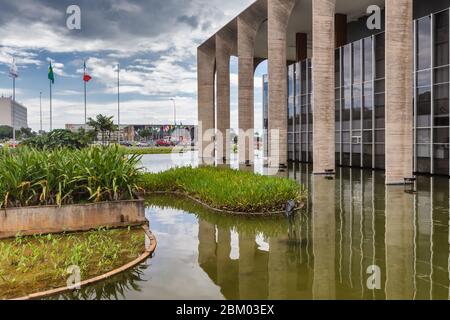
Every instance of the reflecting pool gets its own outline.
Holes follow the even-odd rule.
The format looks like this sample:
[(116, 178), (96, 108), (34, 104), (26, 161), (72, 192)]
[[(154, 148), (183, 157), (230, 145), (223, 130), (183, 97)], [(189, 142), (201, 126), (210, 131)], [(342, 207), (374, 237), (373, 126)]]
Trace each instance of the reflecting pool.
[[(158, 240), (158, 247), (153, 258), (135, 269), (100, 284), (86, 288), (76, 293), (55, 298), (108, 299), (445, 299), (450, 299), (449, 278), (450, 271), (449, 198), (449, 179), (442, 177), (419, 177), (415, 187), (384, 187), (384, 172), (339, 168), (334, 179), (311, 175), (312, 166), (296, 164), (278, 175), (294, 179), (306, 185), (310, 192), (306, 208), (290, 220), (284, 217), (262, 218), (231, 217), (210, 212), (185, 198), (172, 196), (153, 196), (147, 199), (147, 216), (151, 223), (151, 228)], [(174, 165), (169, 156), (147, 156), (143, 161), (149, 170), (160, 171)]]

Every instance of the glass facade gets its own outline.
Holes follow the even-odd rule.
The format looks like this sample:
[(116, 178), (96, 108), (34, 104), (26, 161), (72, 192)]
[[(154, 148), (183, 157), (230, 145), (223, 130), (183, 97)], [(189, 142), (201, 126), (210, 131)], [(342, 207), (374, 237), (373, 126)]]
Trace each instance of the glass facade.
[[(335, 49), (335, 109), (336, 165), (341, 166), (381, 169), (385, 169), (385, 33), (379, 33)], [(450, 86), (449, 31), (450, 19), (449, 10), (445, 10), (414, 21), (415, 52), (414, 67), (414, 107), (414, 169), (415, 173), (450, 175), (449, 139), (450, 135), (449, 106)], [(311, 59), (289, 65), (288, 74), (288, 155), (290, 161), (313, 162), (312, 153), (313, 132)], [(267, 102), (267, 88), (264, 86), (264, 95)], [(267, 119), (265, 110), (264, 124), (267, 129)]]

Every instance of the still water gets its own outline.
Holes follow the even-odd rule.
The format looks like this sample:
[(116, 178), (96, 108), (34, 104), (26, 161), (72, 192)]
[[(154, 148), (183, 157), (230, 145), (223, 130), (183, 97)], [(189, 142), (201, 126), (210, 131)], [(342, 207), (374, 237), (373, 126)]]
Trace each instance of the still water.
[[(56, 298), (105, 299), (446, 299), (450, 299), (449, 179), (442, 177), (419, 177), (415, 188), (403, 187), (385, 187), (383, 172), (339, 168), (334, 180), (311, 175), (311, 167), (307, 165), (293, 165), (279, 175), (294, 179), (306, 185), (311, 192), (306, 207), (290, 220), (284, 217), (270, 218), (250, 218), (225, 216), (210, 212), (186, 199), (172, 196), (152, 196), (147, 201), (147, 217), (158, 240), (158, 247), (153, 258), (133, 270), (97, 285), (86, 288), (77, 293)], [(148, 170), (156, 172), (175, 166), (195, 164), (196, 154), (184, 154), (174, 159), (172, 155), (145, 156), (142, 163)]]

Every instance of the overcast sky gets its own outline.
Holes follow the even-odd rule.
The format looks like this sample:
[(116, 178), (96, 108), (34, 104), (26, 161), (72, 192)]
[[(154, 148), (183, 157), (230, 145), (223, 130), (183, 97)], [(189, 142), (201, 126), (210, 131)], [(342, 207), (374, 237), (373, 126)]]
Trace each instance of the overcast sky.
[[(29, 125), (35, 130), (39, 130), (39, 92), (43, 91), (44, 130), (48, 130), (49, 108), (49, 83), (47, 79), (48, 61), (53, 61), (56, 77), (53, 89), (54, 127), (63, 127), (67, 123), (82, 123), (84, 118), (82, 70), (84, 60), (93, 79), (88, 85), (88, 116), (92, 117), (99, 113), (117, 116), (117, 93), (115, 65), (121, 63), (121, 122), (130, 124), (173, 123), (173, 107), (170, 98), (176, 98), (178, 121), (189, 125), (197, 122), (196, 71), (196, 47), (222, 26), (253, 2), (253, 0), (94, 0), (87, 1), (45, 0), (26, 0), (14, 1), (0, 0), (0, 95), (11, 95), (12, 82), (8, 75), (9, 67), (14, 56), (21, 76), (17, 80), (16, 99), (28, 108)], [(81, 30), (69, 30), (66, 26), (66, 8), (74, 3), (81, 8)], [(233, 58), (231, 64), (232, 76), (232, 127), (237, 127), (237, 61)], [(261, 75), (266, 67), (262, 64), (257, 73), (255, 99), (257, 125), (259, 128), (261, 96)]]

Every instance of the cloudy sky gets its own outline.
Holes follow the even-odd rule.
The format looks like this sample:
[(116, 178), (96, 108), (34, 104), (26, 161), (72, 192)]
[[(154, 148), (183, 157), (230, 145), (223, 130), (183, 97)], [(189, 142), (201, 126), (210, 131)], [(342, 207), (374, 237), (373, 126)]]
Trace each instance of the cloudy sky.
[[(117, 93), (115, 65), (121, 63), (121, 123), (173, 123), (173, 105), (169, 98), (175, 97), (177, 106), (177, 120), (185, 124), (194, 124), (197, 120), (196, 71), (196, 47), (232, 18), (253, 2), (253, 0), (88, 0), (26, 0), (14, 1), (0, 0), (0, 95), (11, 96), (12, 81), (7, 75), (14, 56), (21, 76), (17, 80), (16, 99), (28, 108), (29, 127), (39, 130), (39, 91), (43, 92), (43, 110), (44, 130), (48, 130), (49, 108), (49, 83), (47, 79), (48, 62), (53, 61), (56, 80), (53, 90), (53, 101), (54, 127), (63, 127), (67, 123), (80, 123), (84, 122), (83, 87), (82, 77), (84, 60), (93, 79), (88, 85), (88, 116), (92, 117), (99, 113), (117, 116)], [(81, 8), (81, 30), (69, 30), (66, 26), (66, 8), (74, 3)], [(232, 127), (237, 127), (237, 60), (231, 60), (232, 97)], [(260, 121), (261, 87), (261, 75), (265, 70), (265, 64), (257, 69), (255, 100), (257, 112), (254, 117)]]

